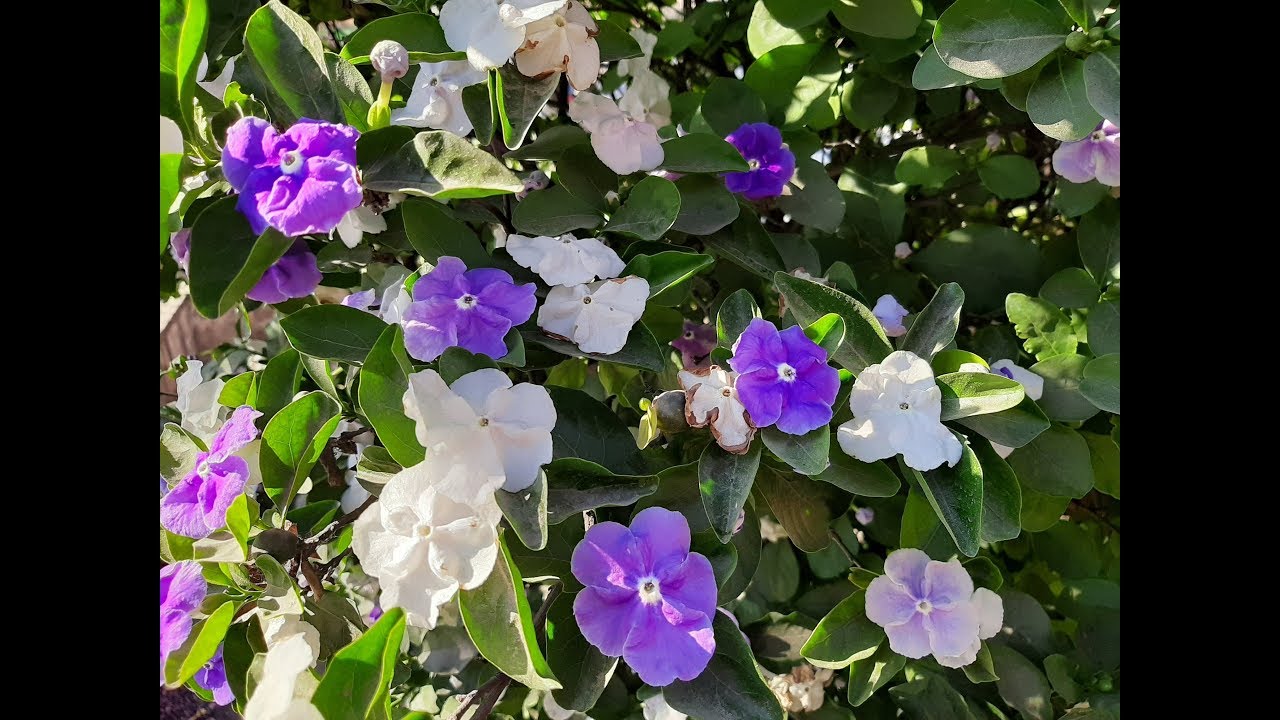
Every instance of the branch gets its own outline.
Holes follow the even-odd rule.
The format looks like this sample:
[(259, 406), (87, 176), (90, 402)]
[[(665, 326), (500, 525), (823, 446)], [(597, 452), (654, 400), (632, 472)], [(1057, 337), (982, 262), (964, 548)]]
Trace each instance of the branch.
[(339, 536), (342, 529), (351, 524), (369, 507), (377, 501), (376, 497), (370, 496), (363, 504), (354, 510), (340, 517), (315, 536), (305, 542), (307, 553), (316, 547), (331, 542)]

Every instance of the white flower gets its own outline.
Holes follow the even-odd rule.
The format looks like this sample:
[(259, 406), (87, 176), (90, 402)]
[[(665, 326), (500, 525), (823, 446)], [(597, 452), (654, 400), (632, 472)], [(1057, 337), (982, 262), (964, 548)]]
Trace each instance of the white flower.
[(402, 607), (409, 624), (432, 629), (438, 619), (439, 609), (461, 589), (472, 589), (481, 585), (491, 572), (498, 554), (496, 526), (502, 513), (491, 496), (475, 500), (450, 498), (448, 491), (459, 484), (451, 476), (462, 470), (452, 463), (429, 457), (422, 463), (400, 471), (384, 486), (379, 499), (355, 521), (352, 547), (365, 572), (377, 578), (382, 590), (380, 602), (383, 608)]
[[(204, 89), (220, 101), (224, 99), (226, 89), (232, 81), (236, 57), (232, 57), (227, 59), (220, 74), (211, 80), (197, 81), (197, 85)], [(206, 75), (208, 68), (208, 60), (207, 55), (202, 55), (196, 76), (202, 78)]]
[(628, 87), (627, 91), (619, 102), (618, 107), (629, 116), (646, 122), (656, 127), (663, 127), (670, 124), (671, 105), (669, 100), (670, 86), (663, 78), (645, 68), (637, 71)]
[[(1038, 401), (1042, 397), (1044, 385), (1044, 378), (1029, 370), (1021, 368), (1010, 359), (1000, 359), (991, 364), (991, 372), (1002, 375), (1017, 382), (1022, 385), (1026, 396), (1034, 401)], [(993, 442), (992, 447), (1001, 458), (1006, 458), (1016, 449)]]
[(340, 221), (336, 228), (337, 233), (345, 246), (349, 248), (355, 248), (362, 240), (364, 233), (379, 234), (387, 229), (386, 220), (367, 206), (361, 205), (349, 211)]
[(556, 410), (545, 388), (529, 383), (514, 385), (504, 373), (496, 369), (486, 368), (463, 375), (449, 387), (435, 370), (425, 370), (409, 375), (409, 387), (404, 397), (405, 414), (415, 421), (417, 439), (435, 456), (451, 459), (459, 468), (467, 468), (473, 496), (489, 494), (499, 486), (510, 492), (522, 490), (535, 483), (542, 465), (552, 460), (552, 431), (557, 419)]
[(636, 74), (648, 69), (651, 65), (653, 53), (658, 37), (639, 28), (632, 28), (629, 33), (636, 41), (642, 51), (642, 57), (623, 59), (616, 62), (617, 74), (621, 77)]
[(909, 257), (914, 253), (909, 243), (905, 242), (898, 242), (894, 248), (894, 256), (898, 259), (905, 259)]
[(520, 192), (516, 193), (516, 198), (522, 200), (527, 196), (529, 192), (546, 188), (549, 183), (549, 178), (542, 170), (533, 170), (523, 181), (523, 188)]
[(632, 328), (643, 313), (649, 293), (649, 283), (643, 278), (631, 276), (626, 278), (608, 280), (570, 287), (560, 286), (552, 288), (539, 311), (537, 319), (538, 326), (548, 333), (573, 341), (584, 352), (609, 355), (622, 349)]
[(551, 15), (564, 6), (567, 0), (449, 0), (441, 8), (439, 18), (447, 42), (452, 49), (467, 52), (469, 63), (478, 70), (501, 67), (525, 41), (527, 25)]
[(615, 102), (610, 98), (583, 92), (576, 95), (569, 109), (570, 118), (581, 125), (591, 136), (591, 144), (598, 158), (614, 172), (623, 175), (655, 169), (661, 164), (665, 156), (655, 127), (648, 123), (635, 120), (620, 110)]
[(1002, 139), (999, 133), (995, 132), (990, 132), (986, 138), (986, 146), (987, 150), (993, 152), (1001, 146)]
[(769, 686), (785, 710), (791, 713), (812, 712), (822, 707), (825, 698), (824, 688), (832, 682), (834, 672), (830, 669), (817, 669), (807, 664), (794, 667), (789, 673), (771, 676), (768, 681)]
[(838, 432), (839, 444), (845, 453), (863, 462), (872, 462), (902, 454), (907, 465), (921, 471), (934, 469), (944, 463), (953, 467), (962, 456), (962, 444), (940, 421), (941, 395), (928, 362), (908, 351), (895, 351), (880, 363), (867, 366), (856, 378), (849, 400), (854, 419), (840, 425)]
[(462, 88), (485, 82), (487, 78), (485, 72), (477, 70), (464, 61), (447, 61), (438, 63), (421, 63), (410, 95), (404, 108), (392, 111), (391, 124), (422, 128), (434, 128), (446, 130), (460, 136), (467, 136), (474, 127), (464, 108), (462, 100)]
[(707, 368), (680, 371), (678, 376), (681, 386), (686, 392), (685, 414), (688, 424), (693, 427), (703, 427), (710, 423), (712, 433), (719, 445), (728, 452), (738, 454), (745, 453), (749, 447), (755, 431), (734, 386), (738, 374), (713, 365)]
[(583, 90), (593, 85), (600, 72), (600, 52), (595, 37), (598, 33), (598, 26), (578, 0), (569, 0), (562, 11), (534, 22), (526, 27), (524, 44), (515, 55), (517, 67), (523, 75), (533, 78), (544, 77), (554, 72), (565, 72), (569, 82), (576, 90)]
[(172, 120), (164, 116), (160, 116), (160, 154), (184, 154), (183, 138), (181, 131), (177, 124)]
[(266, 620), (262, 628), (263, 637), (269, 649), (285, 642), (296, 636), (302, 637), (311, 652), (309, 666), (314, 666), (320, 652), (320, 636), (318, 630), (313, 626), (290, 615), (278, 615)]
[(785, 528), (781, 524), (774, 521), (767, 517), (760, 517), (760, 530), (762, 538), (769, 542), (778, 542), (789, 538)]
[(227, 409), (217, 401), (225, 385), (224, 380), (217, 378), (203, 383), (201, 373), (203, 362), (196, 360), (187, 360), (187, 371), (177, 379), (177, 396), (176, 407), (182, 417), (181, 427), (207, 444), (221, 427), (225, 418), (228, 414)]
[(960, 668), (975, 662), (981, 646), (981, 640), (993, 637), (1000, 631), (1003, 623), (1003, 602), (999, 595), (985, 588), (977, 588), (969, 600), (976, 609), (979, 623), (978, 633), (967, 651), (957, 656), (940, 656), (935, 654), (935, 658), (941, 666), (952, 668)]
[(569, 233), (556, 238), (546, 236), (530, 237), (513, 234), (508, 236), (506, 248), (517, 263), (534, 271), (549, 285), (576, 285), (592, 282), (598, 278), (607, 279), (617, 277), (626, 266), (616, 252), (593, 237), (579, 239)]
[(910, 312), (891, 295), (887, 294), (880, 297), (873, 309), (873, 314), (881, 324), (888, 337), (898, 337), (907, 333), (902, 321)]
[(409, 65), (408, 52), (402, 44), (393, 40), (382, 40), (375, 44), (370, 53), (370, 61), (375, 70), (379, 73), (384, 83), (394, 79), (402, 77), (407, 73)]
[(309, 701), (315, 686), (314, 678), (310, 678), (308, 669), (315, 659), (305, 637), (299, 633), (269, 648), (263, 663), (261, 678), (244, 708), (243, 720), (323, 720), (323, 716)]
[(642, 702), (642, 711), (644, 720), (687, 720), (688, 716), (674, 709), (666, 702), (663, 694), (659, 691)]

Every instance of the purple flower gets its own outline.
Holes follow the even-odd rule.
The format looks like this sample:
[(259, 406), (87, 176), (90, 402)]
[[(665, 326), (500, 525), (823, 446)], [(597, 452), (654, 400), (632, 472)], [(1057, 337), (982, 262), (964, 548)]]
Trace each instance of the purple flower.
[(376, 290), (372, 289), (362, 291), (353, 293), (342, 300), (340, 304), (346, 306), (351, 307), (374, 314), (378, 314), (369, 308), (377, 302), (376, 294)]
[(839, 389), (838, 372), (827, 364), (827, 352), (810, 340), (798, 325), (780, 332), (768, 321), (758, 318), (753, 320), (734, 344), (730, 366), (740, 374), (736, 383), (738, 395), (755, 426), (763, 428), (775, 424), (784, 434), (803, 434), (829, 423), (833, 416), (832, 406)]
[(374, 623), (384, 615), (384, 611), (379, 604), (375, 604), (373, 608), (368, 615), (368, 619), (371, 624)]
[(1004, 616), (1000, 597), (982, 587), (976, 590), (968, 573), (957, 559), (946, 562), (933, 561), (921, 549), (903, 548), (890, 553), (885, 562), (885, 574), (873, 580), (867, 589), (865, 601), (868, 619), (884, 628), (892, 651), (916, 660), (931, 653), (945, 667), (960, 667), (975, 660), (982, 639), (992, 637), (1000, 628)]
[(459, 346), (473, 353), (499, 358), (508, 354), (502, 337), (513, 327), (525, 322), (532, 316), (536, 303), (534, 283), (515, 285), (510, 274), (502, 270), (487, 268), (468, 270), (463, 262), (456, 257), (444, 256), (432, 271), (421, 278), (413, 287), (413, 301), (402, 317), (407, 352), (416, 359), (429, 362), (439, 357), (448, 347)]
[(879, 297), (872, 311), (888, 337), (900, 337), (906, 333), (906, 329), (903, 324), (904, 319), (910, 312), (899, 303), (893, 295), (886, 294)]
[(1062, 143), (1054, 153), (1052, 159), (1053, 168), (1061, 176), (1074, 183), (1084, 183), (1095, 179), (1101, 184), (1113, 187), (1120, 187), (1120, 128), (1105, 119), (1090, 135), (1078, 141)]
[(215, 703), (220, 706), (228, 705), (235, 699), (227, 680), (225, 665), (223, 659), (223, 646), (220, 645), (212, 659), (194, 674), (194, 678), (200, 686), (212, 692)]
[(685, 319), (683, 327), (682, 335), (669, 343), (681, 352), (683, 367), (687, 370), (708, 367), (710, 363), (709, 356), (712, 350), (717, 346), (717, 335), (715, 326), (708, 324), (699, 324)]
[(173, 235), (170, 241), (170, 252), (175, 261), (184, 272), (188, 270), (189, 259), (190, 255), (190, 248), (191, 228), (182, 228)]
[(686, 519), (678, 513), (652, 506), (636, 514), (629, 529), (613, 521), (594, 524), (573, 551), (571, 565), (574, 576), (586, 586), (574, 600), (574, 615), (585, 638), (607, 656), (623, 658), (647, 685), (663, 687), (678, 679), (687, 681), (696, 678), (707, 666), (715, 650), (712, 622), (716, 608), (717, 586), (710, 562), (701, 554), (690, 552), (690, 531)]
[(249, 299), (271, 304), (278, 303), (294, 298), (306, 297), (314, 291), (323, 278), (318, 269), (316, 256), (312, 254), (303, 240), (298, 239), (275, 264), (268, 268), (260, 280), (245, 296)]
[(865, 526), (873, 522), (875, 517), (875, 513), (873, 509), (868, 507), (857, 508), (855, 512), (855, 518), (857, 522)]
[(164, 685), (164, 667), (170, 653), (180, 648), (189, 636), (192, 624), (191, 613), (198, 608), (206, 595), (207, 586), (199, 564), (193, 561), (182, 561), (160, 569), (160, 684)]
[(223, 172), (229, 183), (241, 194), (236, 207), (249, 221), (253, 232), (260, 234), (270, 225), (289, 237), (310, 233), (331, 233), (348, 212), (362, 204), (362, 194), (356, 169), (356, 142), (360, 133), (353, 128), (303, 118), (281, 135), (264, 119), (244, 116), (229, 128), (222, 156)]
[(237, 408), (211, 441), (208, 451), (199, 453), (196, 458), (196, 465), (192, 472), (177, 483), (161, 501), (160, 524), (170, 532), (187, 537), (202, 538), (226, 525), (226, 511), (242, 491), (251, 474), (246, 460), (233, 454), (258, 437), (252, 421), (263, 414), (246, 405)]
[(766, 123), (749, 123), (743, 125), (725, 139), (739, 150), (750, 166), (750, 170), (746, 172), (729, 173), (725, 175), (726, 187), (732, 192), (741, 194), (750, 201), (779, 196), (795, 172), (796, 162), (794, 155), (784, 143), (778, 129)]

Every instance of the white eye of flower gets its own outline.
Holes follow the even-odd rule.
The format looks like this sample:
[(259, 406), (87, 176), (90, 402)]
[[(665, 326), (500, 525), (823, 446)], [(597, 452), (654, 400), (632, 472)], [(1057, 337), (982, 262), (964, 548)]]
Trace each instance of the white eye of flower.
[(906, 402), (902, 402), (898, 405), (899, 409), (905, 411), (910, 409), (910, 404)]
[(722, 396), (728, 398), (732, 396), (732, 389), (726, 387), (721, 392)]
[(1090, 134), (1093, 141), (1100, 141), (1106, 139), (1106, 134), (1101, 130), (1097, 130)]
[(288, 151), (281, 157), (280, 172), (291, 175), (295, 174), (301, 170), (305, 160), (304, 156), (300, 153), (296, 151)]
[(790, 383), (795, 381), (796, 375), (795, 369), (787, 363), (781, 363), (777, 369), (778, 377), (781, 381)]
[(589, 296), (585, 296), (582, 301), (584, 305), (588, 305), (591, 304), (592, 300), (593, 299)]
[(475, 306), (477, 299), (474, 295), (466, 294), (456, 300), (455, 302), (458, 308), (464, 310), (470, 310)]
[(920, 613), (927, 614), (931, 613), (932, 609), (931, 603), (927, 600), (920, 600), (917, 604), (917, 609)]
[(650, 576), (640, 580), (638, 587), (638, 594), (641, 601), (644, 605), (653, 605), (662, 602), (662, 595), (660, 589), (660, 584), (657, 578)]

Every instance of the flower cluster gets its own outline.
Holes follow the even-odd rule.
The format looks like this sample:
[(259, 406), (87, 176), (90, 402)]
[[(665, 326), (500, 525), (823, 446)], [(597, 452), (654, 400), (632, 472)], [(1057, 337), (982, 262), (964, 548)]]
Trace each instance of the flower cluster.
[(573, 99), (569, 109), (569, 116), (589, 134), (592, 147), (600, 161), (620, 176), (655, 169), (663, 162), (665, 155), (655, 126), (626, 112), (611, 98), (580, 91)]
[(470, 64), (480, 71), (503, 66), (514, 54), (517, 68), (526, 76), (539, 79), (555, 72), (564, 72), (575, 89), (583, 89), (594, 83), (600, 71), (600, 50), (595, 38), (599, 31), (595, 22), (580, 2), (572, 0), (448, 0), (440, 10), (440, 22), (449, 46), (460, 51), (465, 50)]
[(199, 453), (195, 459), (195, 468), (169, 491), (161, 501), (160, 520), (164, 528), (178, 535), (194, 538), (203, 538), (226, 525), (226, 514), (232, 503), (244, 490), (251, 476), (249, 464), (244, 457), (236, 454), (255, 440), (258, 433), (252, 422), (263, 414), (247, 406), (238, 407), (210, 442), (208, 451)]

